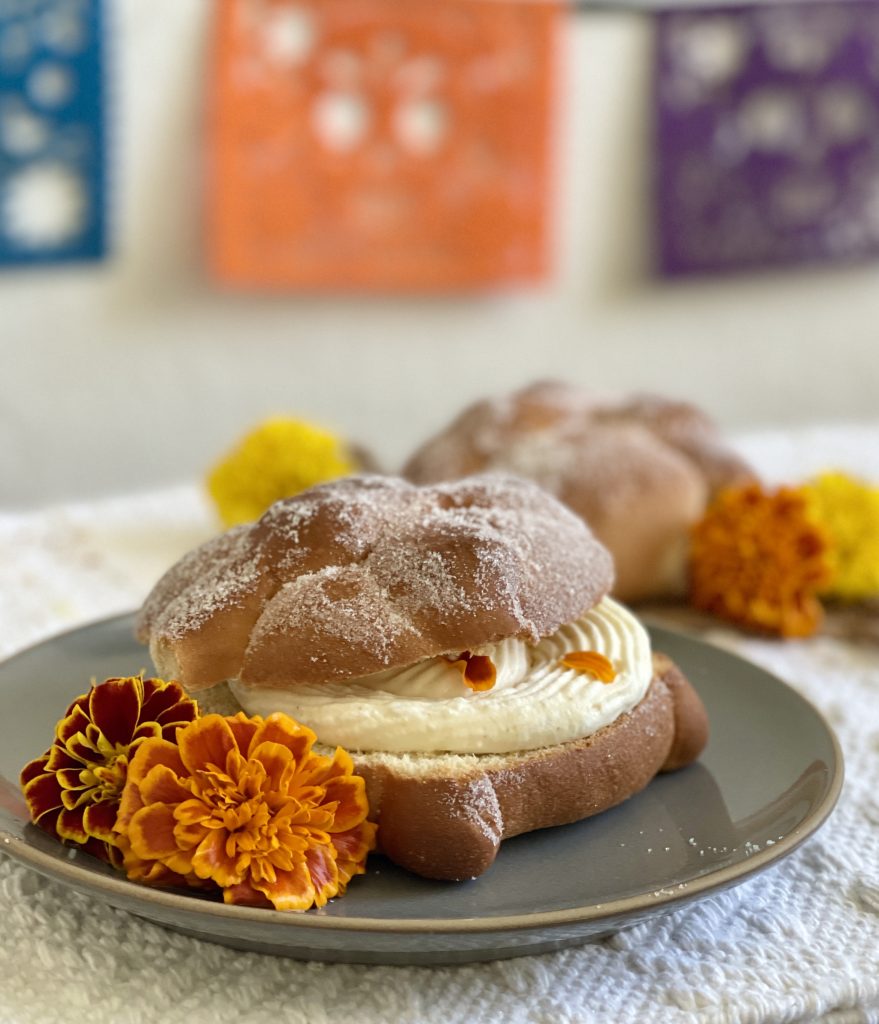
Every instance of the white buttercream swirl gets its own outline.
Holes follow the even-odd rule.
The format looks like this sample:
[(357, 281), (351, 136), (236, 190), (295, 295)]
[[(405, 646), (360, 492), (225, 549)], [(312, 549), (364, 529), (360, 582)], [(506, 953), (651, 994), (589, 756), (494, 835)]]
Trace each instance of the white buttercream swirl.
[[(554, 745), (590, 735), (633, 708), (643, 698), (653, 674), (649, 639), (644, 628), (628, 610), (607, 597), (577, 620), (536, 644), (512, 638), (471, 652), (491, 656), (498, 673), (493, 689), (474, 693), (464, 683), (460, 669), (441, 656), (355, 680), (297, 685), (284, 690), (231, 683), (233, 693), (248, 714), (266, 715), (281, 710), (313, 729), (322, 743), (358, 750), (397, 752), (504, 753)], [(609, 684), (560, 664), (566, 653), (593, 650), (609, 658), (618, 675)]]

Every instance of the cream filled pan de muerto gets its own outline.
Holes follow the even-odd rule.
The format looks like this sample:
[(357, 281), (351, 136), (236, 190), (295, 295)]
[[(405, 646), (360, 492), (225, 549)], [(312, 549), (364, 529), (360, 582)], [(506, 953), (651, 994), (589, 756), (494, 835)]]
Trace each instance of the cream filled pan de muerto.
[(158, 582), (141, 611), (137, 628), (161, 675), (176, 679), (209, 710), (267, 715), (281, 710), (314, 729), (321, 744), (348, 748), (366, 785), (380, 850), (401, 866), (430, 878), (472, 878), (490, 867), (502, 840), (527, 831), (572, 822), (611, 807), (645, 787), (657, 772), (681, 767), (699, 756), (707, 736), (706, 714), (695, 691), (669, 659), (651, 651), (647, 633), (629, 611), (608, 597), (614, 579), (611, 557), (582, 521), (538, 486), (514, 477), (485, 475), (428, 487), (377, 476), (353, 477), (320, 486), (274, 505), (254, 524), (234, 528), (185, 556)]

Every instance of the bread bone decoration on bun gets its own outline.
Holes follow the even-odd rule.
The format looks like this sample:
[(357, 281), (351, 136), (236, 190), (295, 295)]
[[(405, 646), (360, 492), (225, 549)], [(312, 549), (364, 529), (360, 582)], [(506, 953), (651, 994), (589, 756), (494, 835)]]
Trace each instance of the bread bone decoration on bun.
[(361, 475), (325, 484), (274, 505), (253, 525), (236, 527), (187, 555), (155, 586), (140, 615), (138, 629), (161, 675), (175, 679), (213, 710), (266, 715), (281, 710), (314, 729), (321, 744), (346, 746), (364, 778), (381, 850), (397, 863), (424, 876), (456, 880), (479, 875), (492, 864), (502, 839), (531, 830), (575, 821), (619, 803), (645, 786), (657, 772), (685, 765), (699, 755), (708, 733), (704, 709), (691, 686), (668, 659), (651, 653), (647, 633), (631, 614), (607, 597), (614, 578), (610, 556), (581, 520), (533, 483), (511, 477), (489, 475), (420, 488), (401, 480)]
[(693, 405), (645, 395), (620, 398), (598, 397), (576, 386), (559, 382), (542, 382), (500, 399), (481, 401), (465, 410), (449, 427), (425, 443), (410, 459), (402, 475), (419, 484), (450, 480), (488, 470), (512, 472), (538, 482), (582, 517), (613, 555), (616, 569), (615, 595), (626, 602), (676, 594), (684, 589), (688, 530), (702, 516), (711, 497), (724, 486), (754, 478), (754, 472), (726, 446), (712, 421)]

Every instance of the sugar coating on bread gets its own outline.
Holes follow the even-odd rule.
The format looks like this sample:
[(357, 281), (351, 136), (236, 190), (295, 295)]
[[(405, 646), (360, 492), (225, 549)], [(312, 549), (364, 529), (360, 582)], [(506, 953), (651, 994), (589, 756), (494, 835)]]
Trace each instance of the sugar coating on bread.
[(602, 434), (595, 428), (637, 426), (660, 447), (673, 450), (707, 476), (712, 489), (753, 474), (749, 467), (724, 443), (713, 421), (702, 410), (691, 404), (654, 395), (612, 396), (595, 394), (579, 386), (559, 381), (542, 381), (509, 395), (481, 400), (464, 410), (446, 429), (427, 441), (409, 460), (402, 475), (420, 483), (451, 479), (491, 468), (504, 468), (531, 477), (540, 470), (550, 477), (563, 478), (574, 468), (583, 448), (600, 443)]
[(536, 641), (587, 611), (609, 591), (614, 576), (610, 556), (577, 516), (531, 482), (504, 475), (491, 474), (423, 488), (394, 478), (360, 476), (325, 484), (274, 505), (254, 524), (234, 529), (187, 555), (158, 582), (141, 611), (137, 633), (149, 644), (156, 666), (195, 690), (232, 678), (247, 684), (282, 687), (292, 683), (347, 679), (516, 637)]
[[(162, 581), (163, 591), (173, 595), (174, 609), (163, 615), (164, 628), (169, 638), (181, 637), (216, 613), (238, 603), (244, 594), (252, 593), (258, 586), (260, 575), (258, 562), (254, 557), (254, 546), (246, 527), (238, 526), (211, 540), (187, 554), (167, 572)], [(140, 616), (142, 626), (155, 620), (159, 613), (159, 609), (151, 609)]]

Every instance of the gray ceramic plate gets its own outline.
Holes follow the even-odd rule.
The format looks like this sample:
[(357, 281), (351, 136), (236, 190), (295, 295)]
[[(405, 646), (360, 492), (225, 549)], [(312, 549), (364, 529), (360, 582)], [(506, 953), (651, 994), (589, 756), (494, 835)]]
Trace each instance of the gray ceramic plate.
[(307, 959), (389, 963), (447, 963), (500, 958), (546, 951), (581, 942), (743, 881), (792, 851), (822, 824), (833, 808), (843, 780), (842, 756), (834, 735), (816, 710), (794, 691), (753, 664), (692, 638), (660, 628), (652, 629), (654, 644), (678, 662), (704, 698), (713, 727), (712, 739), (700, 762), (676, 774), (658, 777), (642, 794), (592, 820), (514, 838), (503, 845), (494, 867), (477, 881), (441, 884), (410, 876), (381, 858), (371, 858), (369, 874), (353, 881), (346, 896), (321, 910), (298, 915), (229, 906), (187, 894), (149, 889), (128, 882), (89, 856), (62, 846), (30, 824), (16, 783), (20, 766), (47, 747), (54, 724), (71, 698), (86, 690), (92, 677), (137, 673), (148, 662), (147, 654), (133, 641), (131, 617), (118, 617), (55, 637), (0, 664), (0, 685), (5, 709), (0, 728), (0, 848), (33, 869), (86, 895), (183, 932), (225, 945)]

